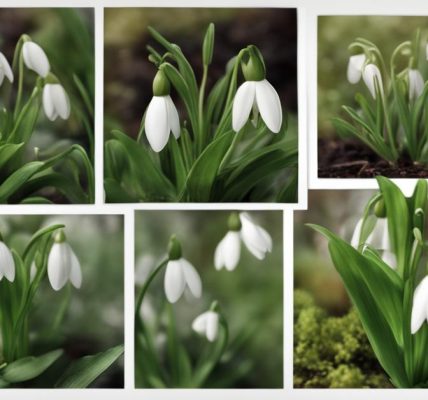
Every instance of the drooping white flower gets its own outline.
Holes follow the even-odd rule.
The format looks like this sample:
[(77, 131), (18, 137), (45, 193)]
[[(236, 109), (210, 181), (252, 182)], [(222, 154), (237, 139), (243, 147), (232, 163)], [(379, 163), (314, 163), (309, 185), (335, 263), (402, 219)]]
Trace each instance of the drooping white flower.
[(424, 88), (424, 81), (422, 76), (419, 70), (415, 69), (409, 69), (408, 71), (409, 93), (409, 100), (412, 101), (416, 100), (422, 93)]
[(366, 56), (362, 53), (363, 54), (358, 54), (350, 56), (348, 63), (347, 72), (347, 77), (348, 81), (352, 84), (354, 84), (358, 83), (361, 79), (364, 64), (366, 60)]
[(35, 71), (40, 77), (46, 78), (50, 70), (50, 65), (47, 57), (45, 52), (39, 45), (34, 42), (30, 41), (25, 41), (22, 48), (22, 53), (25, 65), (31, 70)]
[(4, 277), (11, 282), (13, 282), (15, 278), (15, 265), (12, 253), (3, 241), (0, 241), (0, 282)]
[(145, 128), (146, 136), (151, 147), (155, 152), (159, 152), (164, 148), (168, 141), (171, 130), (177, 140), (180, 136), (180, 126), (178, 112), (169, 94), (163, 96), (153, 96), (153, 97), (146, 111), (145, 124)]
[(378, 67), (374, 64), (369, 64), (364, 67), (362, 75), (363, 79), (373, 98), (376, 99), (376, 81), (379, 88), (381, 95), (383, 95), (383, 85), (382, 80), (381, 73)]
[(181, 297), (187, 287), (194, 297), (199, 298), (202, 293), (202, 283), (199, 274), (191, 263), (182, 257), (177, 259), (169, 260), (167, 264), (164, 280), (164, 288), (167, 299), (171, 303), (177, 302)]
[(232, 126), (234, 131), (237, 132), (243, 127), (249, 118), (252, 108), (255, 113), (259, 112), (266, 126), (274, 133), (278, 133), (282, 124), (282, 111), (280, 99), (278, 94), (272, 85), (265, 79), (258, 81), (246, 81), (238, 88), (233, 102), (232, 115)]
[(428, 322), (428, 276), (425, 276), (419, 284), (416, 289), (413, 296), (413, 301), (411, 319), (411, 333), (414, 334), (420, 329), (426, 319)]
[(245, 245), (250, 252), (257, 258), (261, 260), (265, 258), (267, 252), (272, 252), (272, 241), (271, 237), (265, 229), (254, 223), (250, 216), (247, 212), (241, 212), (239, 215), (242, 226), (241, 231), (241, 237)]
[(2, 84), (5, 76), (11, 83), (12, 83), (14, 79), (13, 73), (9, 63), (4, 55), (0, 52), (0, 87)]
[(219, 313), (210, 310), (203, 313), (196, 317), (192, 324), (192, 329), (199, 334), (205, 336), (209, 342), (213, 342), (217, 339), (219, 330)]
[(58, 83), (45, 83), (43, 90), (43, 104), (44, 110), (46, 115), (49, 120), (54, 121), (58, 116), (65, 120), (69, 118), (70, 114), (70, 104), (68, 96), (62, 85)]
[[(366, 240), (364, 244), (369, 245), (375, 249), (380, 252), (381, 257), (384, 262), (393, 269), (395, 269), (397, 263), (395, 255), (392, 251), (392, 249), (389, 235), (387, 218), (378, 218), (375, 227)], [(362, 217), (357, 223), (351, 240), (351, 244), (354, 248), (358, 249), (361, 232), (363, 220)]]
[(225, 236), (219, 243), (215, 251), (214, 260), (215, 269), (219, 270), (224, 267), (229, 271), (235, 270), (240, 258), (241, 243), (240, 231), (229, 231)]
[(81, 286), (82, 282), (82, 275), (80, 263), (77, 257), (69, 244), (65, 240), (65, 235), (61, 230), (55, 237), (55, 241), (49, 253), (47, 268), (49, 281), (53, 289), (57, 291), (61, 289), (69, 280), (78, 290)]

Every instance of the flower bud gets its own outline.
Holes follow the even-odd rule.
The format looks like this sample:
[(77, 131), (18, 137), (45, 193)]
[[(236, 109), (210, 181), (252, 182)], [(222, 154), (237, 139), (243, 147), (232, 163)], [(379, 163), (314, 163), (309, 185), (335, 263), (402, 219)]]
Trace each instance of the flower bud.
[(206, 67), (207, 66), (211, 64), (213, 55), (214, 41), (215, 27), (213, 23), (210, 23), (208, 27), (204, 38), (203, 45), (203, 63)]
[(374, 207), (374, 212), (377, 218), (385, 218), (386, 216), (386, 212), (385, 203), (382, 197), (379, 201), (377, 201)]

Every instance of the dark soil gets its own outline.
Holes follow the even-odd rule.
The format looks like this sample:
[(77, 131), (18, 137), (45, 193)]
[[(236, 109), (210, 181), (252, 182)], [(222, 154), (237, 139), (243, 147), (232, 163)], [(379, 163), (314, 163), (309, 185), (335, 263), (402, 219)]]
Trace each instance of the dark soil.
[(428, 166), (414, 164), (411, 160), (405, 157), (398, 161), (397, 165), (392, 165), (381, 158), (369, 148), (354, 140), (318, 139), (318, 178), (372, 178), (380, 175), (392, 178), (428, 178)]

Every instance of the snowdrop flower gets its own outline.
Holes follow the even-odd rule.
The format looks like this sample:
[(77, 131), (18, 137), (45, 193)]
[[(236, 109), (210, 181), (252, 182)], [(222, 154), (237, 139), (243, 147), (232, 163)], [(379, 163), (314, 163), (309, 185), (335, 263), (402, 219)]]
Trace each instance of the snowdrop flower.
[(70, 114), (70, 104), (68, 96), (62, 85), (58, 83), (45, 83), (43, 90), (43, 103), (44, 111), (48, 119), (52, 121), (56, 120), (58, 116), (59, 117), (65, 120), (69, 118)]
[(233, 102), (232, 113), (232, 126), (234, 131), (239, 132), (250, 117), (252, 109), (255, 121), (259, 112), (266, 126), (274, 133), (278, 133), (282, 124), (282, 111), (280, 99), (278, 94), (272, 85), (266, 80), (264, 63), (260, 58), (260, 53), (256, 50), (254, 46), (249, 46), (249, 60), (247, 64), (242, 63), (242, 70), (246, 81), (238, 88)]
[(0, 234), (0, 282), (4, 277), (11, 282), (13, 282), (15, 278), (15, 265), (12, 253), (3, 241)]
[(411, 333), (414, 334), (420, 329), (426, 319), (428, 322), (428, 276), (425, 276), (419, 284), (414, 292), (412, 309), (411, 320)]
[(416, 100), (422, 93), (424, 88), (424, 81), (422, 76), (418, 69), (409, 69), (408, 71), (409, 93), (409, 100), (412, 101)]
[(259, 259), (264, 259), (267, 252), (272, 251), (272, 241), (270, 235), (262, 228), (253, 222), (248, 213), (231, 213), (228, 223), (229, 231), (216, 247), (214, 258), (214, 265), (217, 270), (225, 268), (229, 271), (233, 271), (239, 262), (241, 250), (241, 239), (252, 254)]
[(54, 238), (54, 243), (49, 253), (47, 266), (48, 276), (51, 285), (54, 290), (57, 291), (64, 287), (68, 280), (78, 289), (81, 287), (82, 281), (82, 275), (80, 263), (77, 257), (71, 247), (66, 241), (65, 235), (63, 231), (59, 231)]
[(0, 52), (0, 87), (2, 84), (5, 76), (11, 83), (13, 83), (14, 78), (12, 70), (9, 63), (4, 55)]
[(177, 302), (183, 294), (186, 288), (188, 288), (192, 295), (197, 298), (201, 297), (202, 291), (202, 284), (199, 274), (191, 263), (182, 257), (181, 246), (174, 235), (170, 240), (169, 249), (169, 260), (167, 264), (164, 280), (164, 288), (167, 299), (171, 303)]
[(363, 70), (362, 77), (373, 98), (376, 99), (376, 81), (378, 85), (381, 95), (383, 95), (383, 87), (381, 73), (378, 67), (374, 64), (367, 64)]
[(168, 80), (163, 71), (159, 70), (153, 82), (153, 96), (146, 111), (145, 122), (145, 131), (147, 139), (152, 149), (156, 152), (160, 152), (166, 145), (171, 131), (177, 140), (180, 136), (180, 124), (177, 110), (170, 96), (170, 85)]
[(350, 56), (348, 63), (347, 72), (347, 77), (348, 81), (352, 84), (355, 84), (359, 82), (362, 76), (363, 67), (366, 60), (366, 56), (362, 53), (363, 54), (358, 54)]
[[(365, 244), (369, 245), (380, 252), (381, 252), (381, 257), (384, 262), (393, 269), (397, 268), (396, 267), (396, 257), (392, 251), (391, 246), (389, 235), (387, 218), (378, 218), (375, 226), (373, 230), (366, 240)], [(359, 241), (362, 227), (363, 219), (360, 219), (356, 226), (351, 240), (351, 244), (354, 248), (358, 249)]]
[(40, 77), (46, 78), (50, 70), (50, 65), (47, 57), (45, 52), (39, 45), (32, 41), (27, 38), (24, 43), (22, 47), (22, 53), (24, 62), (28, 69), (35, 71)]
[(193, 321), (192, 325), (192, 329), (199, 334), (206, 337), (208, 341), (213, 342), (218, 338), (219, 326), (219, 314), (215, 311), (210, 310), (201, 314)]

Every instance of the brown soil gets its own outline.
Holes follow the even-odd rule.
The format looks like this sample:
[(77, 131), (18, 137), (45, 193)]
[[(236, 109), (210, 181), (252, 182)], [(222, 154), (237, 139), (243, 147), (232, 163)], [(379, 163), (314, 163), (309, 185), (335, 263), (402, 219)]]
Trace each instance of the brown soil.
[(391, 165), (386, 161), (382, 159), (370, 149), (357, 141), (349, 140), (318, 139), (318, 178), (371, 178), (380, 175), (392, 178), (428, 178), (428, 166), (414, 164), (410, 159), (404, 157), (395, 165)]

